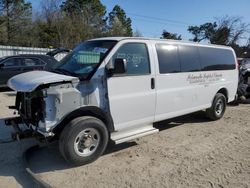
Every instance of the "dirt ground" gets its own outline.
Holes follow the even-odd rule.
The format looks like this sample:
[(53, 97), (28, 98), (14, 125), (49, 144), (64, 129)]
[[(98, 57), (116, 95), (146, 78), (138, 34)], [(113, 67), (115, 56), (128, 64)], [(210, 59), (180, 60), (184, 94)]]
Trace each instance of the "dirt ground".
[[(238, 106), (228, 106), (223, 119), (213, 122), (207, 120), (202, 112), (192, 114), (161, 123), (157, 125), (161, 130), (159, 133), (115, 146), (109, 146), (106, 153), (96, 161), (90, 164), (76, 168), (68, 165), (61, 157), (58, 151), (56, 143), (48, 147), (42, 149), (32, 154), (30, 162), (33, 171), (37, 173), (43, 180), (47, 182), (53, 187), (144, 187), (215, 187), (213, 188), (230, 187), (235, 188), (241, 187), (246, 188), (250, 187), (250, 104), (241, 104)], [(25, 172), (21, 157), (24, 150), (35, 144), (34, 140), (30, 139), (6, 144), (0, 144), (0, 187), (33, 187), (34, 185)], [(10, 92), (0, 93), (0, 140), (8, 138), (10, 130), (3, 126), (3, 119), (13, 114), (5, 107), (14, 103), (14, 94)]]

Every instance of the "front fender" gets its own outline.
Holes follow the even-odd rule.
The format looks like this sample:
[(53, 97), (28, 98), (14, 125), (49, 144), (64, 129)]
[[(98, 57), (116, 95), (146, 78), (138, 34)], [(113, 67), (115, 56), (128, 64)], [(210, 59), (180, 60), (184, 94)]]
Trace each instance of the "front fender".
[(95, 106), (83, 106), (85, 107), (81, 107), (73, 111), (66, 115), (58, 125), (53, 129), (53, 133), (57, 134), (57, 135), (61, 133), (61, 132), (68, 123), (72, 120), (78, 117), (85, 116), (92, 116), (97, 118), (104, 122), (105, 126), (106, 125), (109, 132), (114, 132), (114, 127), (113, 120), (109, 112), (107, 112), (100, 108)]

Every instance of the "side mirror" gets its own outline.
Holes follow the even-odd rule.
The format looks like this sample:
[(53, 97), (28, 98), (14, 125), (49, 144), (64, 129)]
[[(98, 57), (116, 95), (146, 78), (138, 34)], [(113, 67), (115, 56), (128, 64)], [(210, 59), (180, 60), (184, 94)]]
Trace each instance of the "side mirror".
[(126, 66), (127, 62), (126, 59), (118, 58), (113, 61), (112, 60), (107, 64), (107, 68), (109, 72), (111, 75), (116, 74), (121, 74), (126, 73)]
[(0, 65), (0, 69), (4, 67), (4, 64), (2, 62)]

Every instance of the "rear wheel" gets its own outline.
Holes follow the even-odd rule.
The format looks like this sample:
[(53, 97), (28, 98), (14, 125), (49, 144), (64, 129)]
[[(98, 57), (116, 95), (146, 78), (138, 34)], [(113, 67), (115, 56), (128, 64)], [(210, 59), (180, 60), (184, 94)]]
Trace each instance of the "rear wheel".
[(70, 122), (61, 133), (59, 141), (59, 148), (61, 153), (65, 160), (74, 165), (81, 165), (86, 164), (92, 162), (97, 159), (101, 155), (102, 155), (106, 148), (108, 140), (108, 132), (106, 127), (102, 121), (96, 118), (92, 117), (78, 117)]
[(206, 110), (206, 113), (207, 117), (211, 119), (212, 120), (217, 120), (223, 117), (224, 113), (226, 109), (226, 98), (223, 94), (219, 93), (217, 93), (214, 98), (214, 100), (211, 107), (210, 108)]

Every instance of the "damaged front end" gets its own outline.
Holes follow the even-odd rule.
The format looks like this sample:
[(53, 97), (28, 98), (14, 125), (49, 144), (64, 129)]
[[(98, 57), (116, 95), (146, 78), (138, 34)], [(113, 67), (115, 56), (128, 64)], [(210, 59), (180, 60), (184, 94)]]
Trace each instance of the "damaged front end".
[[(36, 91), (32, 92), (17, 92), (16, 97), (16, 101), (14, 106), (10, 106), (9, 108), (15, 110), (15, 113), (18, 113), (19, 117), (10, 118), (5, 120), (5, 124), (13, 127), (15, 131), (12, 135), (13, 140), (14, 139), (20, 139), (28, 137), (33, 136), (39, 125), (40, 120), (41, 121), (45, 121), (45, 106), (44, 95), (42, 91)], [(25, 125), (28, 127), (23, 129), (19, 126), (21, 125)], [(34, 128), (36, 129), (32, 129), (32, 127)]]
[[(11, 136), (15, 139), (19, 139), (24, 138), (31, 136), (39, 135), (45, 137), (50, 137), (54, 136), (53, 129), (60, 121), (67, 112), (74, 109), (80, 107), (80, 92), (76, 88), (77, 83), (79, 82), (78, 78), (42, 71), (31, 71), (33, 72), (24, 73), (16, 76), (10, 79), (8, 83), (9, 87), (16, 91), (17, 91), (16, 98), (15, 106), (9, 107), (14, 110), (18, 113), (18, 117), (11, 118), (6, 120), (5, 123), (6, 125), (10, 125), (14, 127), (15, 133)], [(22, 128), (25, 126), (27, 128)]]

